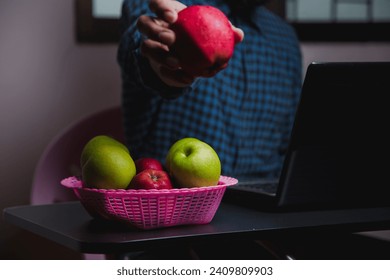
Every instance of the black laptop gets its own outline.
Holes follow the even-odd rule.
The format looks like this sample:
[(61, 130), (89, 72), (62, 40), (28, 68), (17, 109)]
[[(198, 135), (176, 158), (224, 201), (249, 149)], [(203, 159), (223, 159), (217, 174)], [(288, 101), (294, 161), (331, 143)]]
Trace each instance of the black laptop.
[(281, 175), (277, 181), (262, 182), (258, 180), (239, 178), (239, 182), (236, 186), (228, 187), (223, 200), (265, 210), (295, 210), (349, 208), (354, 207), (372, 207), (390, 205), (390, 101), (390, 62), (333, 62), (331, 63), (311, 63), (307, 69), (288, 150)]

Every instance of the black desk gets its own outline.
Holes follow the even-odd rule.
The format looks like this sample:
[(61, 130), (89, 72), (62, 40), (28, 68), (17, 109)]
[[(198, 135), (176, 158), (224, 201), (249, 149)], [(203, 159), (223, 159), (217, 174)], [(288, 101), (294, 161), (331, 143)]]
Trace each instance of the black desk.
[(262, 212), (224, 203), (222, 203), (211, 223), (206, 225), (198, 225), (182, 226), (144, 231), (133, 229), (116, 223), (97, 220), (91, 218), (78, 201), (46, 205), (12, 207), (5, 209), (3, 214), (5, 221), (82, 253), (118, 254), (128, 252), (143, 250), (155, 246), (168, 245), (172, 243), (200, 241), (204, 238), (210, 239), (215, 238), (233, 239), (238, 238), (253, 238), (257, 239), (294, 234), (337, 232), (354, 232), (390, 229), (390, 207), (380, 208), (354, 209), (323, 211), (279, 213)]

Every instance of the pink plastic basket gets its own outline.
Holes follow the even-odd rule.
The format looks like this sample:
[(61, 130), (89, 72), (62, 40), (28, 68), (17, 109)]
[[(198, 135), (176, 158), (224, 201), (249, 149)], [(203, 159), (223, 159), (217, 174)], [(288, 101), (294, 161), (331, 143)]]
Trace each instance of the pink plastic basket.
[(141, 229), (148, 229), (166, 227), (188, 224), (207, 224), (212, 220), (219, 206), (227, 186), (235, 185), (238, 181), (234, 178), (221, 176), (218, 185), (214, 186), (195, 188), (187, 188), (164, 190), (130, 190), (96, 189), (83, 187), (83, 183), (75, 177), (70, 177), (62, 180), (61, 184), (66, 187), (72, 189), (90, 215), (94, 217), (98, 217), (111, 220), (120, 221)]

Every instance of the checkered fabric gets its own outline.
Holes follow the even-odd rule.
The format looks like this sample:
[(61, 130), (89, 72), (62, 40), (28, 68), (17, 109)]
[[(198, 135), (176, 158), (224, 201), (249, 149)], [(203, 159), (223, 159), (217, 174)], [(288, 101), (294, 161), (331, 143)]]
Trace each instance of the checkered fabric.
[(219, 155), (222, 165), (222, 173), (229, 176), (250, 175), (260, 175), (267, 179), (279, 175), (286, 150), (301, 88), (301, 55), (298, 41), (292, 28), (282, 19), (260, 6), (255, 8), (249, 17), (235, 15), (224, 1), (181, 1), (186, 4), (206, 4), (216, 6), (226, 14), (234, 25), (243, 29), (245, 36), (244, 41), (237, 45), (227, 68), (211, 78), (199, 78), (190, 87), (182, 89), (174, 89), (163, 84), (152, 71), (146, 59), (139, 54), (139, 48), (142, 38), (134, 25), (141, 14), (150, 13), (145, 0), (124, 1), (122, 17), (124, 29), (118, 52), (118, 61), (122, 70), (124, 122), (129, 149), (134, 158), (150, 156), (164, 161), (169, 148), (176, 140), (186, 137), (195, 137), (211, 145)]

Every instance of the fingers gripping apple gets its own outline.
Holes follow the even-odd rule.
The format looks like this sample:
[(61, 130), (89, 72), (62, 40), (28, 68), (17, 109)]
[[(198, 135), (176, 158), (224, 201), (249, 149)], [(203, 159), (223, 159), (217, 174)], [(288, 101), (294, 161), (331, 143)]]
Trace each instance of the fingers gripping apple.
[(193, 76), (213, 76), (219, 71), (227, 66), (228, 62), (233, 55), (234, 47), (239, 40), (234, 32), (231, 24), (223, 12), (218, 9), (211, 6), (206, 6), (194, 5), (186, 8), (178, 13), (178, 19), (170, 26), (176, 35), (176, 40), (172, 47), (172, 49), (178, 57), (181, 63), (183, 70)]

